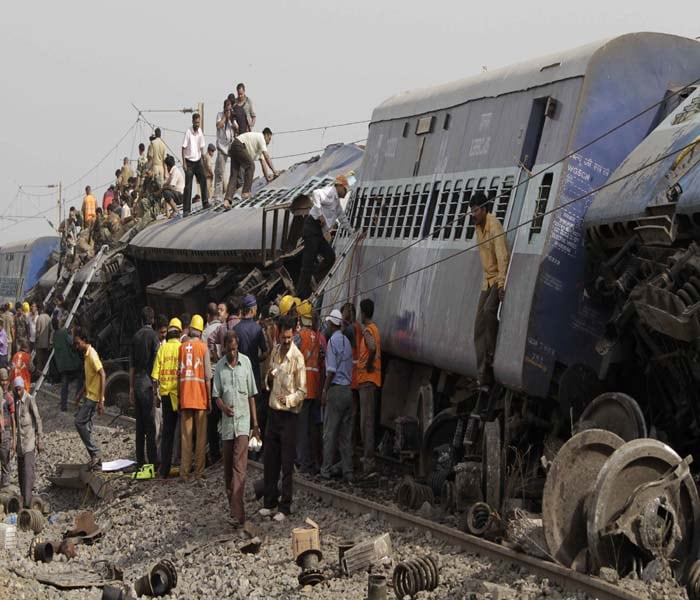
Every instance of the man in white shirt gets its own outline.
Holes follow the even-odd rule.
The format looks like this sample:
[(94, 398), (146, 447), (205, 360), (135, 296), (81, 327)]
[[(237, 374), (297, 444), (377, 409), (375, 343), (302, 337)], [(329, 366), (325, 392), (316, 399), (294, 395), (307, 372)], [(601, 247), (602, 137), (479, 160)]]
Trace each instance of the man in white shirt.
[(196, 177), (200, 187), (200, 191), (202, 199), (202, 207), (207, 209), (208, 205), (207, 180), (202, 158), (205, 151), (205, 140), (204, 135), (200, 127), (201, 119), (199, 113), (194, 113), (192, 117), (192, 127), (186, 131), (182, 146), (182, 163), (185, 170), (185, 185), (183, 197), (183, 215), (188, 216), (191, 210), (192, 188), (192, 178)]
[[(168, 155), (165, 160), (165, 167), (168, 171), (168, 175), (163, 187), (162, 191), (166, 206), (166, 217), (175, 216), (178, 214), (178, 204), (182, 204), (182, 196), (185, 186), (185, 179), (180, 169), (176, 166), (174, 157)], [(172, 215), (168, 209), (172, 208)]]
[[(229, 152), (229, 156), (231, 160), (231, 170), (226, 195), (224, 200), (225, 206), (229, 207), (235, 194), (239, 170), (242, 169), (244, 174), (244, 182), (242, 194), (242, 199), (247, 199), (250, 195), (254, 175), (255, 161), (259, 160), (265, 177), (269, 182), (279, 174), (274, 168), (266, 146), (271, 143), (272, 133), (270, 129), (266, 127), (262, 132), (249, 132), (239, 135), (232, 143)], [(271, 173), (267, 171), (269, 166)]]
[(330, 232), (337, 222), (351, 233), (355, 233), (339, 201), (346, 196), (349, 186), (347, 178), (339, 174), (332, 185), (315, 190), (311, 195), (312, 207), (304, 222), (302, 235), (304, 243), (300, 274), (296, 287), (297, 292), (300, 298), (305, 299), (311, 295), (311, 279), (314, 272), (316, 257), (321, 253), (322, 261), (317, 272), (319, 282), (327, 273), (335, 261), (335, 253), (330, 244), (331, 237)]

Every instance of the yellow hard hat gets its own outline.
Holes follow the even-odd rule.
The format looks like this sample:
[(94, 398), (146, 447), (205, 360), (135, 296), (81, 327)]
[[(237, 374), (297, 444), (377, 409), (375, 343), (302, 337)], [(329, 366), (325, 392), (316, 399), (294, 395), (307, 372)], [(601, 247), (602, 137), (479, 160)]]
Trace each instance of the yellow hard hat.
[(190, 329), (194, 329), (199, 331), (203, 331), (204, 327), (204, 323), (203, 319), (200, 315), (196, 314), (192, 316), (192, 317), (190, 325)]
[(9, 309), (12, 310), (14, 308), (14, 304), (13, 302), (9, 302), (8, 305), (9, 305)]
[(23, 302), (22, 306), (25, 313), (29, 313), (30, 311), (30, 305), (27, 301)]
[(279, 303), (280, 315), (286, 315), (294, 304), (295, 298), (290, 295), (286, 295), (281, 298)]
[(306, 301), (300, 302), (297, 306), (297, 314), (302, 318), (311, 320), (312, 318), (313, 308), (311, 304), (308, 300), (304, 300)]
[(168, 328), (174, 328), (180, 331), (182, 330), (182, 324), (179, 318), (175, 317), (170, 320), (170, 321), (168, 325)]

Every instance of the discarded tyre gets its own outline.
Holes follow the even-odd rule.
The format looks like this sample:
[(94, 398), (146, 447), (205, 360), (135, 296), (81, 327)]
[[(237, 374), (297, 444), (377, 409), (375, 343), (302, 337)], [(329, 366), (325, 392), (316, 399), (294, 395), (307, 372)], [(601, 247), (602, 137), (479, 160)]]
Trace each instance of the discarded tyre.
[(421, 591), (432, 591), (439, 585), (439, 571), (437, 561), (431, 556), (424, 556), (426, 557), (413, 558), (398, 564), (395, 568), (392, 581), (396, 596), (400, 600), (407, 595), (412, 597)]
[(45, 520), (41, 512), (33, 509), (24, 509), (20, 511), (18, 518), (18, 525), (21, 530), (31, 530), (35, 533), (39, 533), (45, 526)]

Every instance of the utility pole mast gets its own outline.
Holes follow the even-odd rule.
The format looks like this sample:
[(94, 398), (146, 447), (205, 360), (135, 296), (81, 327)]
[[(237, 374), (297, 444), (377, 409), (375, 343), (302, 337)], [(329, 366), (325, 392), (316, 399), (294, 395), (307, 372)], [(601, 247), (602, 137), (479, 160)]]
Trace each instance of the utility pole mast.
[(58, 218), (57, 229), (59, 228), (62, 221), (62, 212), (65, 212), (64, 208), (62, 205), (62, 183), (63, 182), (59, 181), (58, 186)]

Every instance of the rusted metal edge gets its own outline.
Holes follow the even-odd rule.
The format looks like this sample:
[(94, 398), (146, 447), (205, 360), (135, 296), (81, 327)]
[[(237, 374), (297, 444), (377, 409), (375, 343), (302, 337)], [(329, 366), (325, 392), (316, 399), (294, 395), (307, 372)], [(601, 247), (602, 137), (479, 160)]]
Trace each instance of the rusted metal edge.
[[(334, 506), (355, 514), (363, 514), (370, 513), (381, 517), (393, 526), (411, 528), (429, 532), (435, 537), (469, 552), (495, 559), (509, 562), (515, 565), (524, 567), (530, 572), (549, 579), (568, 591), (583, 592), (601, 600), (636, 600), (637, 596), (602, 580), (572, 570), (555, 563), (544, 561), (460, 531), (384, 505), (337, 490), (331, 489), (306, 480), (294, 475), (294, 485), (305, 492), (331, 502)], [(257, 471), (262, 471), (264, 466), (251, 460), (247, 465)]]

